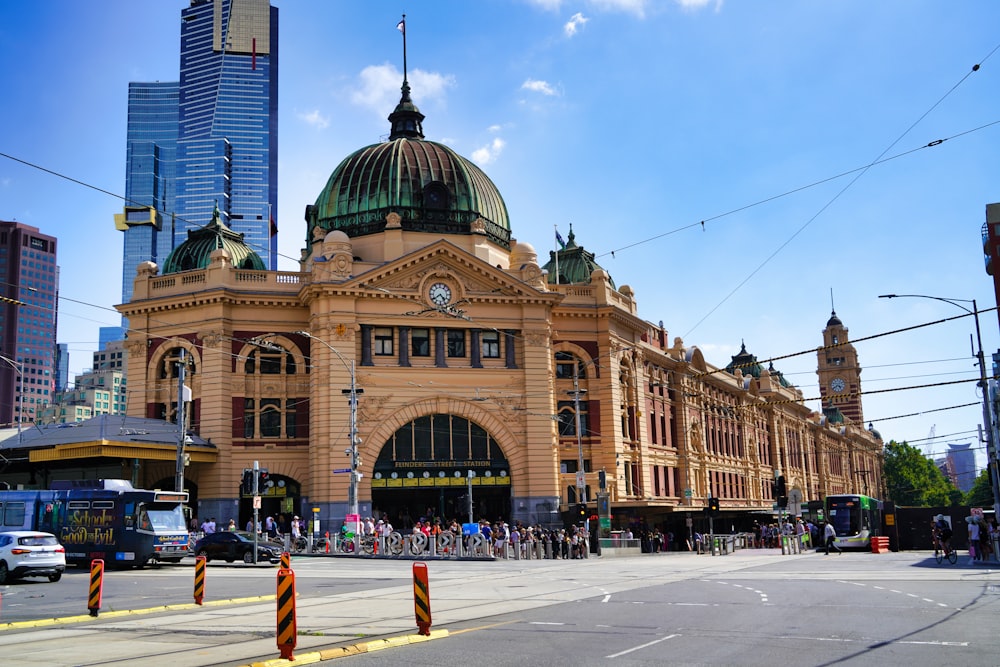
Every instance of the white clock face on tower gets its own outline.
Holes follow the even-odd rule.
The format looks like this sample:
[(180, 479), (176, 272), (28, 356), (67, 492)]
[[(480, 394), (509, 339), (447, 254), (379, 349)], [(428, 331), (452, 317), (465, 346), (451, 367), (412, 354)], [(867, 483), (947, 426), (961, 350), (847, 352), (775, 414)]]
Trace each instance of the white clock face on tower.
[(441, 307), (448, 305), (452, 299), (452, 293), (450, 287), (444, 283), (439, 282), (431, 285), (428, 291), (429, 300), (435, 305)]
[(832, 380), (830, 384), (831, 390), (835, 393), (840, 393), (844, 391), (846, 387), (845, 381), (841, 378), (837, 377)]

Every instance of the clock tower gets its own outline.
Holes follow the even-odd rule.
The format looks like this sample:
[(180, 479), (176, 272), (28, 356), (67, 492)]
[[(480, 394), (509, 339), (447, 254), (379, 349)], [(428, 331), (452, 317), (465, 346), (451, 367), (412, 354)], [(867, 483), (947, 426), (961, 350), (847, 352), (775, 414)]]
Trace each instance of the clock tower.
[(861, 368), (858, 363), (856, 348), (849, 343), (848, 330), (833, 311), (823, 332), (823, 346), (818, 351), (818, 378), (824, 412), (831, 408), (837, 408), (846, 417), (852, 421), (863, 426), (863, 417), (860, 380)]

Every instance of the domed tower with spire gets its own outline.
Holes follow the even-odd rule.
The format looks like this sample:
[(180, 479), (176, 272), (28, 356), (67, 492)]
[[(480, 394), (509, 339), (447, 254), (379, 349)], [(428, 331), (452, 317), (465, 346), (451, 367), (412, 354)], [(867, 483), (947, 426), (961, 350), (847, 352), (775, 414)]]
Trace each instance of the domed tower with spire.
[(313, 205), (306, 206), (307, 232), (303, 260), (307, 260), (330, 231), (341, 230), (352, 239), (355, 254), (365, 262), (385, 262), (428, 244), (428, 234), (446, 238), (495, 266), (508, 267), (511, 233), (506, 206), (496, 186), (480, 168), (445, 145), (425, 139), (422, 123), (425, 117), (412, 100), (405, 67), (400, 101), (389, 116), (390, 133), (387, 141), (362, 148), (345, 158), (333, 172)]
[(244, 234), (233, 231), (222, 222), (218, 206), (216, 203), (210, 223), (204, 227), (188, 231), (188, 239), (173, 249), (164, 261), (162, 273), (167, 274), (190, 270), (207, 268), (212, 261), (213, 253), (220, 250), (227, 254), (233, 266), (240, 269), (259, 270), (266, 270), (263, 260), (244, 240)]
[(833, 309), (823, 333), (823, 345), (818, 351), (818, 367), (817, 371), (824, 413), (833, 420), (838, 416), (838, 412), (858, 425), (863, 423), (860, 376), (861, 370), (856, 349), (849, 342), (848, 331)]
[[(548, 284), (563, 284), (590, 283), (591, 275), (595, 270), (604, 270), (596, 261), (594, 253), (586, 251), (583, 247), (576, 244), (574, 231), (571, 224), (567, 241), (564, 247), (557, 251), (550, 251), (550, 260), (542, 268), (548, 272)], [(615, 288), (615, 283), (608, 274), (608, 281), (611, 287)]]

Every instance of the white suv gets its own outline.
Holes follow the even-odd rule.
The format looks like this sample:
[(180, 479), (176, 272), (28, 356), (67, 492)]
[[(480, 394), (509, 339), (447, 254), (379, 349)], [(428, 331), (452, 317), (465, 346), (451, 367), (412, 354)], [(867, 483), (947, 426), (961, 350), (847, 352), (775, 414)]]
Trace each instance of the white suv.
[(34, 531), (12, 531), (0, 533), (0, 584), (6, 584), (16, 579), (28, 576), (47, 576), (50, 582), (59, 581), (66, 566), (65, 550), (53, 534)]

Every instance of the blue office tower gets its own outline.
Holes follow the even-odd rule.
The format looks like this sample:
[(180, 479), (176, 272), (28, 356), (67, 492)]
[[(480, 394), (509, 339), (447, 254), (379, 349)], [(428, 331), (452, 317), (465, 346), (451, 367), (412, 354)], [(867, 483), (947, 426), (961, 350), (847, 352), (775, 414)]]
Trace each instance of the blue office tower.
[(131, 300), (136, 269), (144, 261), (161, 262), (172, 247), (171, 231), (174, 223), (175, 159), (178, 129), (178, 110), (179, 88), (177, 82), (159, 83), (129, 83), (128, 116), (126, 144), (126, 200), (123, 212), (115, 216), (116, 228), (124, 232), (122, 290), (122, 302)]
[[(192, 0), (190, 7), (182, 11), (178, 138), (177, 142), (175, 206), (178, 222), (173, 243), (183, 242), (188, 229), (208, 225), (217, 204), (222, 221), (235, 231), (244, 234), (244, 239), (271, 270), (277, 269), (277, 199), (278, 11), (266, 0)], [(162, 259), (168, 250), (160, 247)]]
[(277, 201), (278, 9), (270, 6), (269, 0), (193, 0), (181, 14), (180, 82), (129, 83), (126, 183), (126, 204), (122, 213), (115, 215), (116, 228), (124, 232), (122, 302), (131, 300), (137, 266), (149, 260), (161, 266), (172, 249), (187, 239), (187, 231), (207, 225), (217, 204), (224, 223), (241, 234), (270, 269), (277, 270)]

